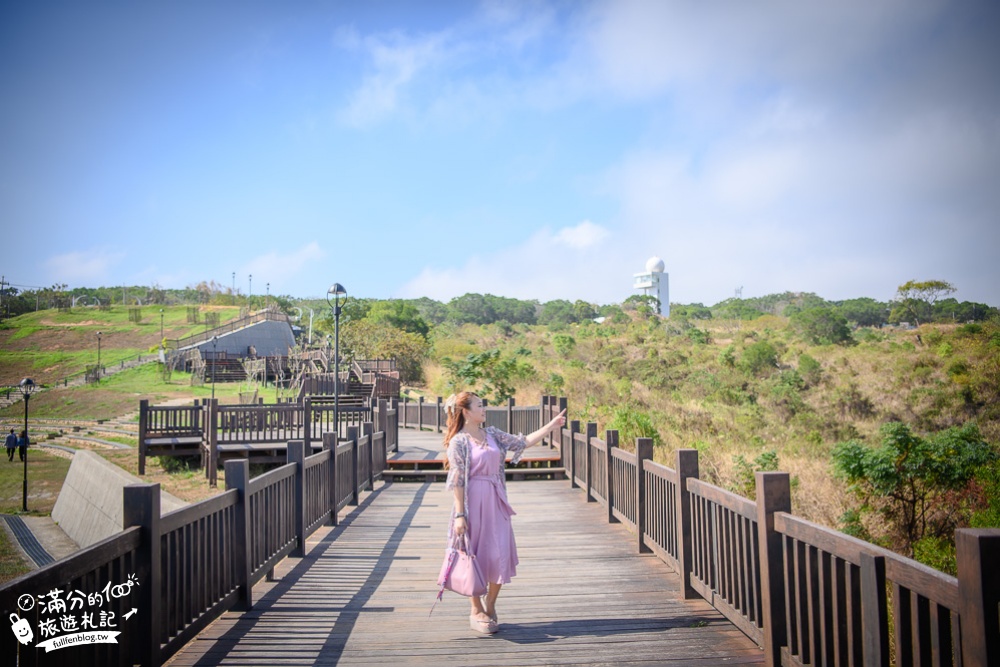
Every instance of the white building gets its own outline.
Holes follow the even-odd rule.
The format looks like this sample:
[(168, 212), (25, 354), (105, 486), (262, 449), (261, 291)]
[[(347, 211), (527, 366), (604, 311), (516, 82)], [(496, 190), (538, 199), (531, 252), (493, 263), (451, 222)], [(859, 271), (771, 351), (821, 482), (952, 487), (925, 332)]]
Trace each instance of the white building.
[(660, 316), (669, 317), (669, 274), (665, 272), (665, 264), (661, 258), (655, 256), (646, 261), (645, 272), (634, 274), (634, 289), (641, 290), (644, 295), (656, 297), (660, 303)]

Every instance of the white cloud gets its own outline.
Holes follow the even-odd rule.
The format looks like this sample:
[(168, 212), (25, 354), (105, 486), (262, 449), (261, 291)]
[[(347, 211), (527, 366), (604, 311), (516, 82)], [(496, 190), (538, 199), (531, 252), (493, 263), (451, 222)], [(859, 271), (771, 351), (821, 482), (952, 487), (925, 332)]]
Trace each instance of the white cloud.
[[(487, 254), (480, 254), (469, 258), (463, 265), (441, 268), (427, 267), (416, 277), (404, 285), (401, 292), (404, 297), (426, 296), (445, 301), (468, 292), (487, 293), (516, 298), (547, 300), (559, 298), (598, 301), (619, 300), (623, 289), (628, 289), (632, 271), (624, 269), (618, 271), (610, 284), (601, 284), (593, 275), (609, 275), (607, 264), (623, 266), (614, 243), (607, 243), (614, 237), (610, 231), (588, 220), (577, 225), (556, 230), (542, 229), (518, 245)], [(643, 268), (640, 262), (634, 270)]]
[(277, 294), (287, 290), (297, 276), (314, 268), (314, 264), (326, 257), (326, 253), (317, 242), (313, 241), (293, 251), (282, 253), (274, 251), (255, 257), (241, 267), (237, 272), (238, 276), (253, 275), (255, 283), (254, 292), (258, 294), (265, 294), (265, 284), (270, 283), (270, 294)]
[(72, 285), (98, 285), (107, 283), (111, 275), (111, 270), (125, 258), (125, 253), (93, 249), (82, 251), (76, 251), (50, 257), (43, 264), (52, 281)]
[(554, 239), (556, 242), (577, 250), (581, 250), (595, 246), (609, 237), (610, 233), (607, 229), (586, 220), (573, 227), (561, 228), (555, 235)]

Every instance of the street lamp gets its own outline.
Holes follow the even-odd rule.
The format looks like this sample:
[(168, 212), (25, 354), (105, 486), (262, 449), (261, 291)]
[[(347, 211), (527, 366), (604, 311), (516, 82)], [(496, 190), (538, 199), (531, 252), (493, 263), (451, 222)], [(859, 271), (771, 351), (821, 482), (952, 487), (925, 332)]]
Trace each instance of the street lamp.
[(97, 365), (96, 374), (97, 382), (100, 383), (101, 371), (101, 346), (102, 332), (98, 331), (96, 334), (98, 342), (98, 350)]
[(236, 298), (235, 283), (236, 273), (234, 270), (232, 273), (232, 304), (235, 305), (236, 303)]
[(19, 385), (19, 389), (23, 397), (25, 406), (24, 417), (24, 447), (22, 459), (23, 461), (23, 487), (22, 510), (27, 512), (27, 464), (28, 456), (27, 452), (28, 448), (28, 421), (29, 399), (37, 387), (31, 378), (24, 378)]
[(162, 308), (159, 310), (161, 322), (161, 330), (160, 347), (163, 348), (164, 328), (164, 311)]
[(215, 396), (215, 371), (217, 359), (217, 345), (218, 335), (212, 337), (211, 341), (213, 346), (212, 373), (211, 372), (212, 382), (212, 397), (213, 403)]
[(252, 274), (249, 274), (249, 279), (248, 300), (248, 310), (251, 306), (250, 305), (250, 301), (252, 298)]
[(268, 307), (269, 303), (269, 282), (267, 282), (266, 285), (266, 294), (265, 307), (265, 311)]
[(339, 441), (340, 428), (339, 413), (339, 318), (343, 304), (346, 300), (347, 294), (346, 290), (340, 283), (335, 283), (329, 287), (327, 294), (327, 300), (334, 314), (335, 322), (334, 373), (335, 405), (335, 419), (337, 439)]

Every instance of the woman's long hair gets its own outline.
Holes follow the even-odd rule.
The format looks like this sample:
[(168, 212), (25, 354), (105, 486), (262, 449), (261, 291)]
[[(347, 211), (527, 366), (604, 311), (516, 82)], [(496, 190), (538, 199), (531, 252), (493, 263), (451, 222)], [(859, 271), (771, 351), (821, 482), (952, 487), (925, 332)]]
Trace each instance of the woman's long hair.
[(472, 399), (477, 396), (472, 392), (464, 391), (457, 394), (454, 394), (445, 401), (445, 409), (447, 417), (447, 424), (446, 433), (444, 437), (444, 445), (446, 449), (449, 445), (451, 440), (465, 425), (465, 421), (463, 409), (469, 409)]

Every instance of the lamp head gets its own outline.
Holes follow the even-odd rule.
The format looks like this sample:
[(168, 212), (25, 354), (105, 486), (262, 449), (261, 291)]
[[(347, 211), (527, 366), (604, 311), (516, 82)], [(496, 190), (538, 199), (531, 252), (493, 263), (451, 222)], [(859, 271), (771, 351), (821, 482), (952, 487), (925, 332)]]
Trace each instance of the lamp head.
[(99, 330), (96, 334), (97, 338), (100, 340), (102, 336), (102, 332), (100, 331)]
[(21, 393), (26, 399), (32, 395), (36, 388), (36, 386), (33, 380), (29, 378), (23, 378), (19, 385), (19, 389)]
[(347, 295), (346, 289), (340, 283), (334, 283), (329, 288), (327, 294), (327, 301), (332, 306), (339, 306), (346, 297)]

